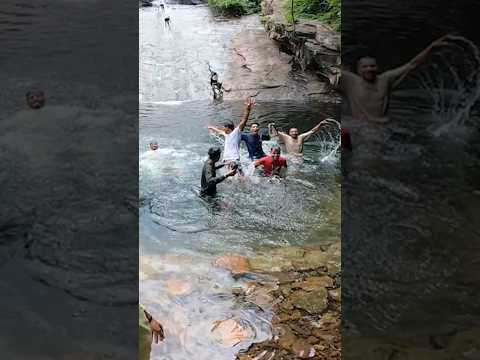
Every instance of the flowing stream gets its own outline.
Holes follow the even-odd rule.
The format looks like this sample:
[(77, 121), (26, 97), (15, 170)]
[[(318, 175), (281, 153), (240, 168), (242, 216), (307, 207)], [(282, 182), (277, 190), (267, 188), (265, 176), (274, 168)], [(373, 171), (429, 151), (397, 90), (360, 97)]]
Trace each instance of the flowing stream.
[[(244, 144), (241, 149), (242, 165), (248, 175), (244, 181), (234, 177), (218, 185), (219, 207), (214, 210), (198, 196), (201, 171), (209, 146), (222, 146), (222, 139), (210, 135), (206, 126), (229, 120), (239, 122), (244, 101), (212, 102), (207, 62), (220, 73), (226, 69), (228, 61), (225, 50), (236, 33), (252, 25), (250, 20), (222, 20), (214, 17), (206, 6), (167, 4), (165, 11), (155, 6), (140, 9), (140, 139), (139, 143), (140, 193), (140, 299), (164, 324), (167, 335), (165, 342), (153, 348), (153, 359), (198, 360), (234, 359), (239, 350), (247, 348), (252, 342), (260, 342), (271, 337), (271, 303), (267, 302), (260, 307), (252, 303), (238, 300), (232, 293), (235, 288), (247, 288), (253, 279), (268, 283), (272, 280), (253, 273), (250, 277), (233, 278), (230, 272), (211, 266), (217, 256), (233, 253), (252, 257), (264, 248), (339, 242), (340, 214), (339, 154), (335, 151), (338, 144), (338, 128), (330, 135), (320, 134), (306, 144), (303, 165), (292, 163), (286, 180), (273, 183), (253, 172)], [(264, 128), (272, 122), (284, 130), (294, 126), (306, 132), (320, 121), (318, 114), (323, 113), (338, 118), (338, 110), (334, 106), (311, 102), (272, 101), (257, 103), (250, 117)], [(237, 341), (216, 337), (217, 322), (235, 318), (240, 327)], [(148, 145), (151, 140), (158, 141), (159, 150), (150, 151)], [(171, 20), (170, 28), (163, 23), (167, 13)], [(264, 142), (264, 149), (267, 153), (273, 140)]]

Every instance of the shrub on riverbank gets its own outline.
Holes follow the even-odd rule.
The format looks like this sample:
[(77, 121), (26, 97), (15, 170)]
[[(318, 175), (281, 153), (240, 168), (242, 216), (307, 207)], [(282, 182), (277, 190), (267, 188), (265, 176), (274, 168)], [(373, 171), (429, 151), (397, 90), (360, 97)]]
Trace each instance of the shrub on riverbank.
[(230, 16), (238, 16), (250, 14), (258, 12), (260, 9), (260, 0), (208, 0), (208, 4), (219, 13), (223, 15)]
[(292, 0), (284, 0), (284, 14), (287, 21), (292, 22), (292, 18), (299, 19), (312, 19), (319, 20), (328, 24), (335, 30), (340, 31), (341, 19), (341, 0), (293, 0), (293, 17), (292, 14)]

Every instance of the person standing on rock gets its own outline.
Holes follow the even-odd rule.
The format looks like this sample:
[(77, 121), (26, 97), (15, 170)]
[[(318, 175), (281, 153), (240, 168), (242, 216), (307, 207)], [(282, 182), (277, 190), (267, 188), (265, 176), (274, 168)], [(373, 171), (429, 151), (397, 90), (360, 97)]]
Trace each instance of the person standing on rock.
[(386, 114), (388, 109), (390, 96), (393, 89), (411, 72), (426, 62), (433, 49), (444, 44), (445, 35), (431, 44), (411, 60), (405, 64), (394, 69), (378, 74), (378, 69), (375, 57), (371, 56), (363, 56), (358, 59), (355, 64), (355, 73), (342, 69), (341, 74), (332, 74), (328, 75), (329, 81), (332, 86), (347, 97), (351, 110), (354, 119), (365, 120), (376, 123), (385, 123), (389, 120)]
[(303, 146), (305, 142), (312, 136), (318, 133), (323, 125), (329, 122), (334, 120), (328, 118), (322, 121), (309, 131), (304, 133), (300, 134), (297, 128), (289, 128), (288, 134), (277, 130), (274, 123), (270, 123), (268, 126), (269, 132), (270, 137), (277, 137), (284, 143), (286, 152), (287, 154), (296, 156), (301, 157), (303, 156)]
[(221, 183), (227, 178), (231, 176), (235, 175), (237, 170), (235, 168), (230, 170), (222, 176), (217, 176), (216, 173), (217, 170), (225, 166), (225, 164), (215, 165), (220, 160), (221, 154), (220, 148), (213, 147), (208, 150), (208, 158), (203, 167), (201, 178), (201, 187), (200, 196), (204, 197), (207, 196), (212, 197), (216, 195), (217, 189), (217, 184)]
[(244, 129), (247, 123), (251, 110), (255, 104), (255, 100), (252, 98), (248, 98), (245, 103), (243, 114), (239, 123), (236, 127), (231, 121), (225, 123), (223, 129), (218, 128), (214, 126), (208, 126), (208, 129), (220, 135), (224, 136), (225, 140), (223, 156), (223, 160), (229, 169), (236, 168), (240, 175), (244, 175), (240, 166), (240, 149), (241, 133)]
[(270, 136), (261, 129), (259, 123), (251, 123), (250, 132), (248, 133), (241, 133), (241, 141), (245, 142), (249, 155), (250, 160), (257, 160), (263, 158), (265, 155), (262, 145), (262, 140), (266, 140), (266, 141), (270, 140)]

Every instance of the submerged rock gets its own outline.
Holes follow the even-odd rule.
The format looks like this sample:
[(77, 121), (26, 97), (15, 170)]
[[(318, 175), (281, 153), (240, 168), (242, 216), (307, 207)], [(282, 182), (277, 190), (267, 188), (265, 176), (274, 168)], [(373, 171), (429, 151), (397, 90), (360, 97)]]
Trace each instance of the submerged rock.
[(295, 307), (306, 311), (311, 314), (317, 314), (321, 313), (326, 309), (328, 304), (327, 297), (327, 290), (324, 288), (319, 288), (310, 292), (306, 292), (302, 290), (298, 290), (291, 294), (290, 299)]
[(250, 266), (249, 261), (246, 257), (232, 254), (233, 255), (225, 255), (218, 258), (214, 261), (214, 266), (226, 269), (230, 271), (235, 275), (238, 275), (246, 273), (250, 271)]
[(223, 346), (228, 347), (232, 347), (243, 341), (248, 340), (252, 335), (251, 329), (239, 320), (231, 318), (233, 319), (220, 320), (215, 322), (214, 323), (211, 330), (211, 335), (214, 340)]
[(307, 278), (302, 282), (297, 285), (298, 284), (294, 284), (298, 287), (306, 291), (314, 291), (320, 288), (325, 288), (334, 286), (333, 285), (333, 279), (327, 276), (315, 276), (313, 277), (309, 277)]
[(191, 292), (193, 290), (192, 289), (191, 285), (186, 282), (182, 280), (176, 279), (165, 280), (164, 286), (168, 293), (174, 296), (178, 296), (185, 295)]

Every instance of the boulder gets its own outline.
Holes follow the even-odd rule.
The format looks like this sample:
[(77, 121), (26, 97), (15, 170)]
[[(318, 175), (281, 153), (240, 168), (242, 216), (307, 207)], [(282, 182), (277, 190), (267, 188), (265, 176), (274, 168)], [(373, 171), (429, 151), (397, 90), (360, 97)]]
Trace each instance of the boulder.
[(326, 309), (328, 305), (327, 296), (327, 290), (324, 288), (319, 288), (315, 290), (310, 292), (306, 292), (302, 290), (298, 290), (294, 292), (290, 295), (289, 299), (292, 303), (294, 307), (305, 311), (313, 315), (317, 315), (321, 313)]

